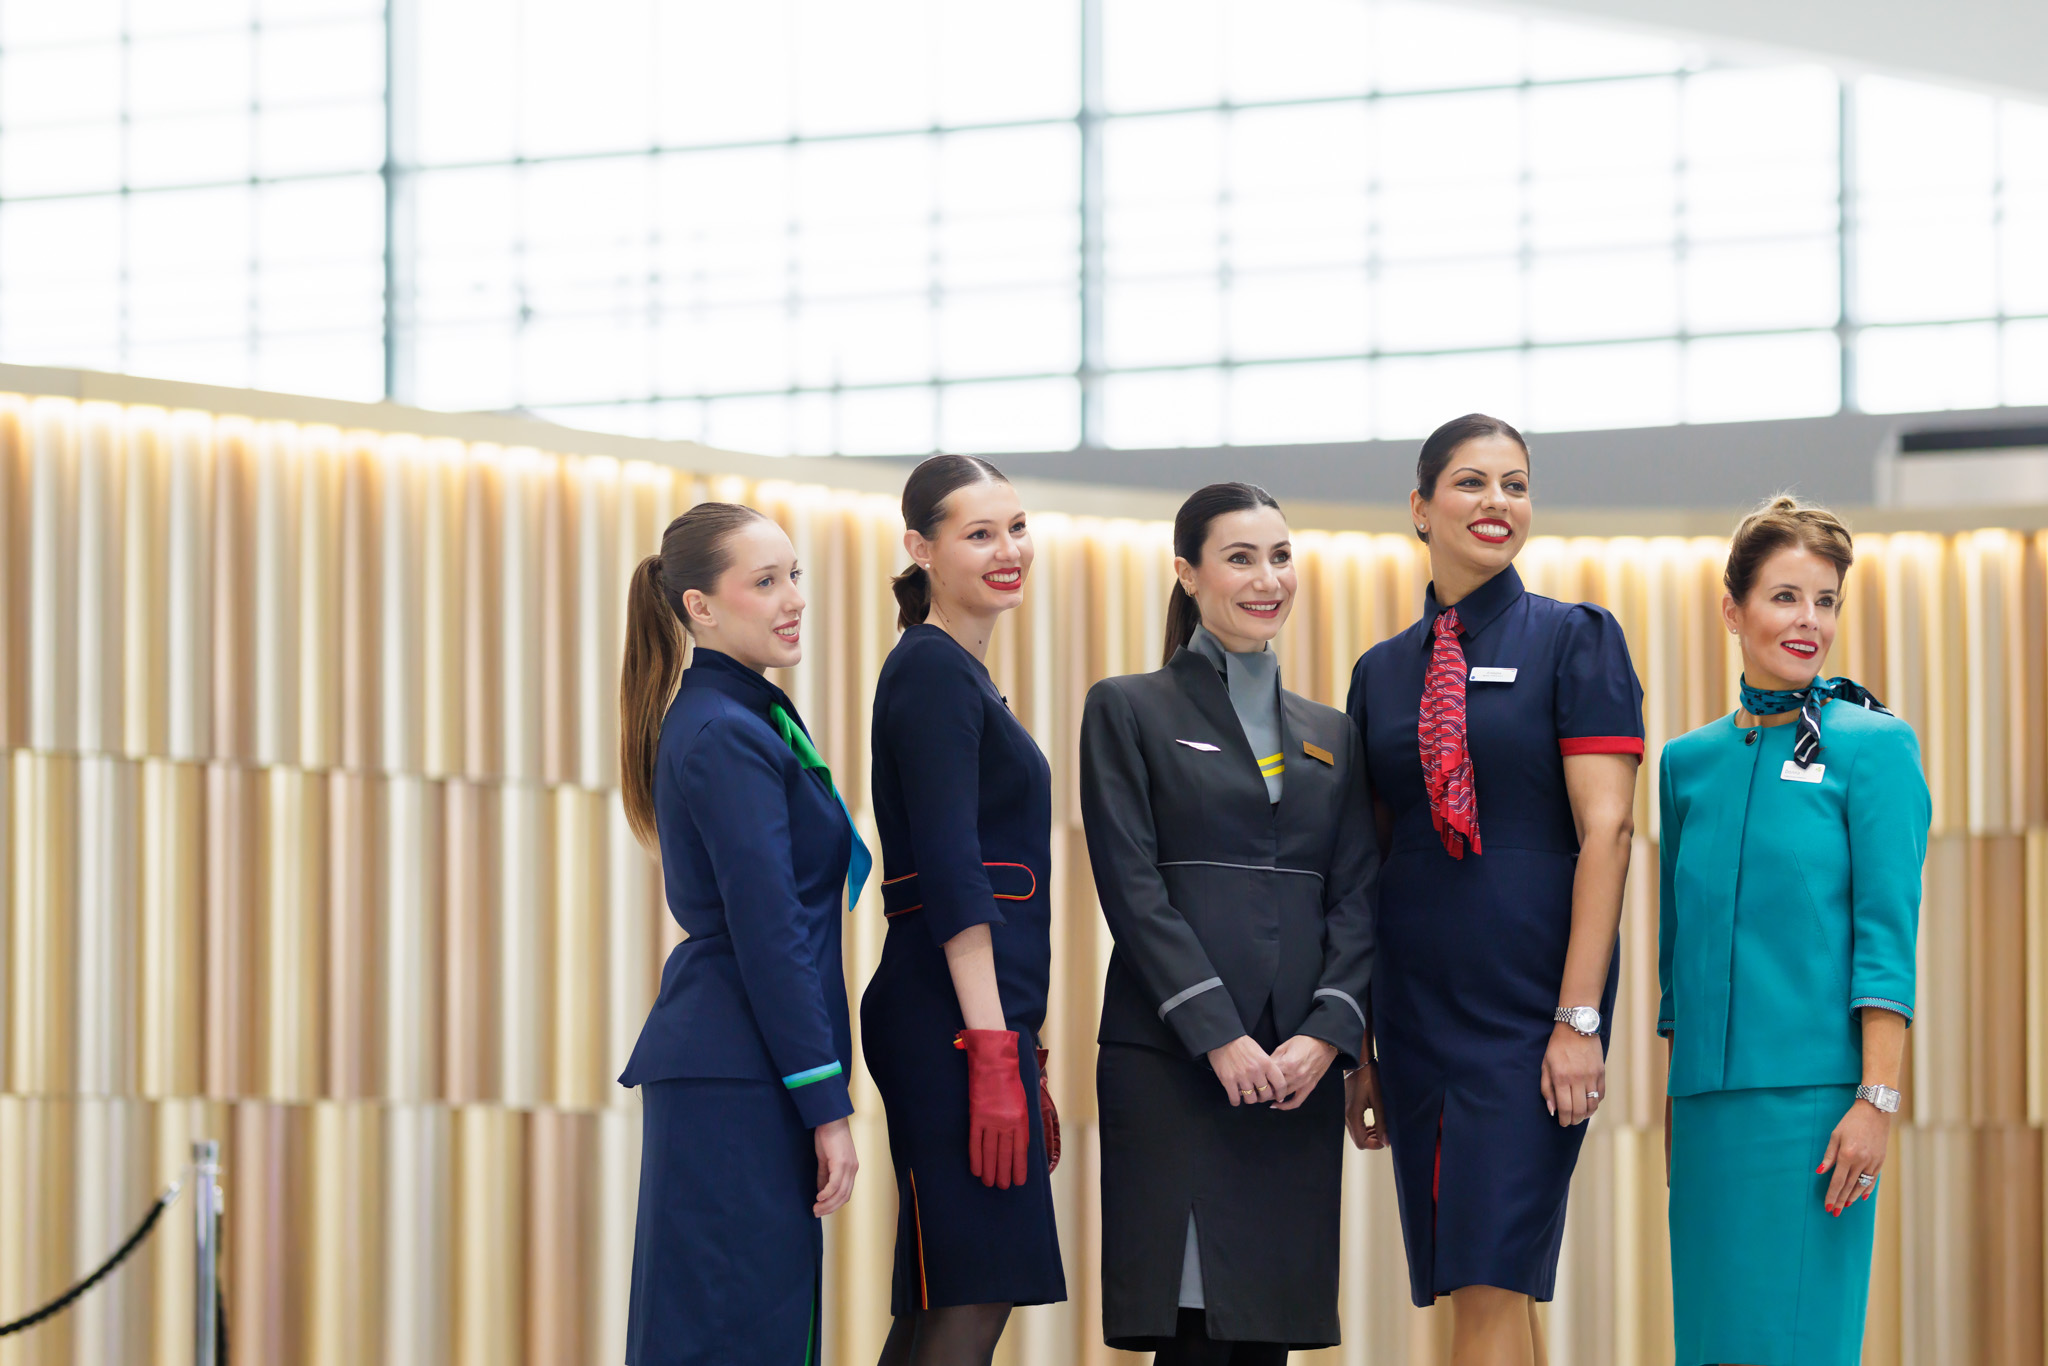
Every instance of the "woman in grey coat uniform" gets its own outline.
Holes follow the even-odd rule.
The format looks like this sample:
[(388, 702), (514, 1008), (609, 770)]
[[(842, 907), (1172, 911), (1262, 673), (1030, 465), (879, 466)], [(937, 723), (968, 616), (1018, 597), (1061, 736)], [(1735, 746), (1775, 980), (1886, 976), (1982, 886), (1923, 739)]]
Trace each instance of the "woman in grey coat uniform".
[(1354, 837), (1370, 818), (1365, 770), (1356, 730), (1344, 713), (1284, 691), (1269, 643), (1286, 620), (1296, 588), (1287, 527), (1272, 497), (1249, 484), (1217, 484), (1191, 495), (1175, 521), (1176, 571), (1163, 670), (1101, 681), (1088, 694), (1081, 738), (1083, 819), (1099, 897), (1116, 942), (1105, 986), (1097, 1077), (1102, 1149), (1104, 1338), (1111, 1347), (1154, 1351), (1169, 1365), (1283, 1362), (1289, 1350), (1336, 1344), (1343, 1088), (1324, 1076), (1333, 1062), (1358, 1066), (1374, 945), (1370, 900), (1379, 861), (1372, 842)]

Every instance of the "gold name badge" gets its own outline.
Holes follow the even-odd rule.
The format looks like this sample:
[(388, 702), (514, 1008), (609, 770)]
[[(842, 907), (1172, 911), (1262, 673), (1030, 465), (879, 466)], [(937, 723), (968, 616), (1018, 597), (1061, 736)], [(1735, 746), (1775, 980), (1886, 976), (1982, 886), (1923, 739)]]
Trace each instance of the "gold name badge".
[(1314, 744), (1304, 741), (1303, 748), (1306, 755), (1325, 764), (1334, 766), (1334, 757), (1331, 752)]

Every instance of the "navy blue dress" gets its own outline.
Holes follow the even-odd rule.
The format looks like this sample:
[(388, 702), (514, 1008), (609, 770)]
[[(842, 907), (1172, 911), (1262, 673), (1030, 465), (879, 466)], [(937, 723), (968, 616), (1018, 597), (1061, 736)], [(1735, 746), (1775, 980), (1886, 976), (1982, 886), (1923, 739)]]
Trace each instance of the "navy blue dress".
[[(882, 856), (884, 905), (889, 923), (881, 962), (862, 997), (862, 1054), (884, 1100), (900, 1199), (891, 1313), (965, 1304), (1056, 1302), (1066, 1297), (1038, 1106), (1035, 1048), (1046, 1011), (1050, 966), (1050, 767), (975, 657), (937, 626), (918, 624), (905, 631), (881, 670), (873, 710), (873, 800)], [(998, 987), (1008, 1029), (1019, 1032), (1020, 1075), (1032, 1124), (1028, 1179), (1009, 1191), (985, 1186), (969, 1171), (967, 1056), (952, 1045), (964, 1022), (942, 946), (958, 933), (982, 922), (990, 925)]]
[(841, 953), (841, 911), (854, 837), (844, 810), (819, 775), (805, 771), (768, 718), (772, 704), (797, 712), (780, 687), (721, 653), (698, 647), (666, 715), (658, 745), (653, 791), (667, 906), (688, 936), (666, 959), (659, 994), (619, 1082), (642, 1088), (643, 1142), (626, 1357), (628, 1366), (817, 1363), (822, 1224), (812, 1213), (817, 1188), (813, 1128), (851, 1113), (846, 1072), (852, 1053)]
[[(1586, 1126), (1561, 1127), (1546, 1110), (1539, 1085), (1569, 940), (1578, 842), (1564, 777), (1563, 756), (1591, 752), (1642, 753), (1642, 694), (1619, 623), (1600, 606), (1564, 603), (1528, 592), (1511, 566), (1457, 604), (1467, 667), (1488, 670), (1491, 681), (1467, 679), (1467, 713), (1482, 852), (1452, 859), (1432, 826), (1418, 746), (1418, 714), (1438, 606), (1432, 586), (1421, 621), (1364, 654), (1354, 671), (1347, 708), (1362, 733), (1372, 788), (1393, 819), (1383, 868), (1371, 1010), (1414, 1304), (1474, 1284), (1552, 1299), (1568, 1190)], [(1605, 1050), (1618, 976), (1613, 960), (1599, 1004)]]

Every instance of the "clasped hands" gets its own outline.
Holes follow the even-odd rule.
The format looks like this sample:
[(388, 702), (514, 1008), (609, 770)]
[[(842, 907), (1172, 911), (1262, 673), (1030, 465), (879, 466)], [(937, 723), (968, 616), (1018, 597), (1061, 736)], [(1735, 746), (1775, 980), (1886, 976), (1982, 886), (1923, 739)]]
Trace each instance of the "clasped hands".
[(1248, 1035), (1242, 1035), (1228, 1043), (1209, 1051), (1207, 1057), (1232, 1106), (1267, 1104), (1278, 1110), (1293, 1110), (1303, 1105), (1336, 1057), (1336, 1046), (1306, 1035), (1294, 1035), (1269, 1054)]

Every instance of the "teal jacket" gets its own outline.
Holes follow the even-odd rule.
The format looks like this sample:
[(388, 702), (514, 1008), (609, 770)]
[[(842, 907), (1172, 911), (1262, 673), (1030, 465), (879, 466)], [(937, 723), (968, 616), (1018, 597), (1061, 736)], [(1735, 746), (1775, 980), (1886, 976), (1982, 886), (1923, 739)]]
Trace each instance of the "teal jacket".
[(1667, 743), (1661, 757), (1660, 1035), (1676, 1033), (1668, 1093), (1678, 1096), (1723, 1090), (1859, 1083), (1861, 1079), (1860, 1009), (1876, 1006), (1913, 1017), (1917, 925), (1931, 805), (1914, 730), (1897, 718), (1842, 703), (1822, 708), (1818, 782), (1788, 778), (1795, 724), (1746, 730), (1726, 716)]

